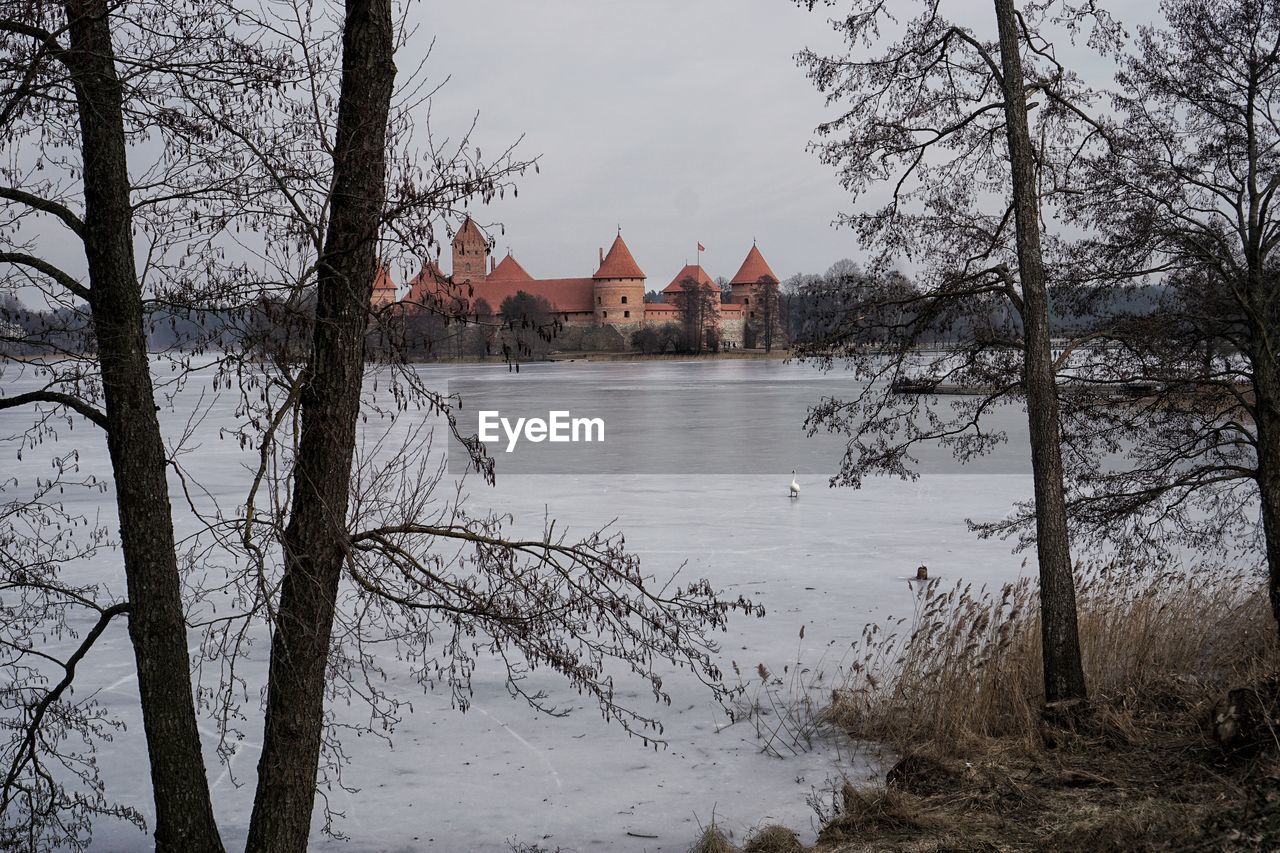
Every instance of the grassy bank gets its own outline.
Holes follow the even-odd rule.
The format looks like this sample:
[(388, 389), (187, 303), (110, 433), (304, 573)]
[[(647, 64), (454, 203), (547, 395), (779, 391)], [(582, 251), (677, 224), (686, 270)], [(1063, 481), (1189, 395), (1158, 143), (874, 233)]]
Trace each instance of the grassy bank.
[[(1136, 572), (1099, 566), (1080, 572), (1079, 618), (1091, 706), (1042, 713), (1038, 605), (1032, 584), (1024, 581), (992, 594), (934, 583), (922, 586), (912, 618), (866, 628), (841, 684), (830, 694), (826, 715), (854, 737), (880, 745), (887, 773), (877, 785), (845, 788), (835, 797), (815, 851), (1136, 850), (1280, 850), (1280, 766), (1274, 722), (1280, 655), (1266, 598), (1255, 578), (1219, 572)], [(1221, 741), (1241, 707), (1249, 730), (1226, 747)], [(712, 828), (698, 843), (706, 850), (736, 850)], [(777, 832), (762, 850), (801, 850)], [(1222, 699), (1230, 690), (1243, 686), (1229, 704)]]

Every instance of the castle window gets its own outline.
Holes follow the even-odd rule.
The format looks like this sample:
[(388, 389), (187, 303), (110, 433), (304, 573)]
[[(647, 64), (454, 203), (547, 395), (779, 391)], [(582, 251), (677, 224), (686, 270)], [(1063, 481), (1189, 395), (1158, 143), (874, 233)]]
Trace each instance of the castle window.
[[(624, 318), (629, 318), (630, 316), (630, 312), (631, 311), (628, 310), (624, 311)], [(624, 300), (625, 302), (625, 298), (624, 296)]]
[(744, 304), (745, 305), (750, 303), (750, 301), (749, 297), (744, 297), (743, 305)]
[(624, 295), (624, 296), (621, 297), (621, 303), (623, 304), (627, 304), (628, 302), (628, 297)]
[(754, 319), (755, 315), (755, 313), (756, 312), (752, 311), (748, 313), (751, 319)]
[(607, 318), (608, 314), (607, 315), (607, 311), (603, 311), (602, 314), (602, 318)]
[(597, 305), (602, 304), (602, 297), (598, 296), (597, 297)]

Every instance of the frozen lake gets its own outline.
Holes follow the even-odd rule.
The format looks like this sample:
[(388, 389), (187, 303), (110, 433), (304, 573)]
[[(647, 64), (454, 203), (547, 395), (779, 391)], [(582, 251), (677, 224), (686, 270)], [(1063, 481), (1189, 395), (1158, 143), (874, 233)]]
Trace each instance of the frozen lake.
[[(1031, 491), (1024, 415), (1013, 408), (1002, 412), (1011, 440), (988, 459), (961, 469), (941, 454), (925, 454), (918, 482), (872, 480), (860, 491), (826, 488), (826, 474), (838, 465), (839, 442), (800, 440), (805, 404), (826, 385), (838, 396), (848, 375), (765, 361), (532, 364), (511, 375), (501, 366), (425, 366), (420, 371), (432, 386), (477, 379), (526, 390), (536, 382), (615, 384), (624, 391), (601, 406), (623, 406), (630, 389), (683, 388), (683, 394), (645, 396), (645, 419), (629, 418), (610, 433), (639, 464), (602, 473), (566, 467), (534, 474), (505, 473), (499, 452), (496, 487), (468, 480), (471, 503), (514, 515), (513, 529), (537, 532), (546, 513), (581, 535), (613, 521), (649, 573), (665, 577), (687, 560), (686, 577), (704, 576), (732, 598), (742, 593), (767, 607), (767, 618), (736, 616), (720, 639), (724, 670), (732, 680), (731, 661), (749, 675), (761, 663), (776, 673), (796, 664), (831, 671), (867, 621), (911, 611), (912, 594), (905, 580), (923, 562), (937, 578), (998, 585), (1025, 570), (1007, 542), (978, 542), (964, 521), (996, 519)], [(796, 757), (764, 755), (752, 725), (732, 724), (704, 689), (675, 672), (667, 681), (674, 703), (659, 709), (646, 692), (632, 697), (636, 707), (661, 718), (669, 746), (657, 753), (601, 719), (597, 709), (549, 675), (536, 681), (572, 712), (564, 719), (541, 716), (509, 697), (497, 666), (481, 666), (474, 679), (475, 701), (466, 715), (451, 709), (448, 693), (426, 693), (391, 661), (392, 688), (414, 705), (390, 739), (347, 737), (346, 786), (325, 791), (346, 842), (315, 835), (313, 849), (358, 851), (504, 851), (513, 840), (567, 850), (684, 851), (712, 816), (741, 840), (748, 826), (781, 821), (812, 839), (817, 820), (807, 800), (840, 775), (868, 772), (848, 744), (833, 738)], [(130, 650), (123, 623), (116, 623), (83, 665), (77, 696), (95, 691), (130, 728), (100, 749), (109, 798), (150, 809)], [(243, 497), (251, 456), (216, 431), (233, 417), (234, 398), (219, 399), (197, 378), (162, 413), (170, 436), (181, 434), (196, 406), (210, 406), (184, 464), (217, 501), (233, 508)], [(247, 828), (259, 737), (252, 715), (243, 741), (228, 765), (212, 754), (214, 723), (205, 721), (215, 805), (229, 850), (241, 848)], [(16, 443), (0, 444), (2, 470), (29, 488), (30, 478), (47, 475), (50, 456), (80, 447), (83, 471), (107, 475), (101, 438), (84, 424), (18, 456)], [(671, 441), (658, 422), (676, 422), (687, 441), (717, 448), (700, 471), (656, 462)], [(753, 447), (795, 447), (802, 459), (788, 468), (735, 473), (725, 447), (747, 455)], [(147, 843), (132, 826), (103, 822), (97, 828), (95, 850), (135, 850)], [(67, 494), (81, 510), (114, 528), (111, 497)], [(120, 578), (117, 553), (107, 552), (81, 571), (102, 579)], [(30, 426), (30, 411), (0, 411), (0, 437)], [(193, 528), (177, 485), (171, 480), (180, 534)], [(35, 380), (6, 373), (3, 393), (19, 393)], [(339, 720), (368, 718), (354, 705), (333, 709)], [(795, 502), (786, 495), (792, 467), (803, 492)], [(245, 674), (260, 677), (266, 643)]]

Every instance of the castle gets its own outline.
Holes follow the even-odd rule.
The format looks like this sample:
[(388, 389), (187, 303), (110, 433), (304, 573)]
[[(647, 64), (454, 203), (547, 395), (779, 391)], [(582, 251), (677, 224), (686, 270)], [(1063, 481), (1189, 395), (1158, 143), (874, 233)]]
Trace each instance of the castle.
[(664, 301), (645, 303), (646, 279), (619, 232), (607, 253), (601, 247), (599, 267), (591, 277), (538, 279), (530, 275), (509, 252), (500, 262), (490, 256), (489, 243), (477, 225), (468, 217), (452, 241), (452, 277), (446, 276), (434, 262), (428, 262), (409, 283), (407, 295), (400, 299), (398, 289), (384, 268), (378, 275), (372, 295), (375, 309), (398, 303), (406, 308), (427, 307), (457, 316), (475, 313), (496, 313), (506, 299), (522, 292), (547, 300), (556, 315), (567, 325), (611, 325), (625, 336), (644, 326), (679, 322), (680, 312), (678, 302), (691, 280), (708, 296), (705, 304), (716, 308), (706, 325), (715, 327), (720, 342), (740, 347), (746, 325), (757, 321), (758, 293), (766, 280), (775, 284), (779, 281), (754, 243), (732, 281), (730, 302), (721, 302), (719, 287), (700, 265), (686, 264), (661, 292)]

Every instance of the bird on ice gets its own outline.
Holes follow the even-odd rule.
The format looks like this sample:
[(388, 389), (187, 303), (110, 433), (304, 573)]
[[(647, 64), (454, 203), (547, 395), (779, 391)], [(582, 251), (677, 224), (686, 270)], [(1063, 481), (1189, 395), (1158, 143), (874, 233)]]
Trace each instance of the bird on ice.
[(795, 472), (793, 469), (792, 476), (792, 480), (789, 486), (789, 498), (795, 499), (799, 497), (800, 487), (795, 478)]

